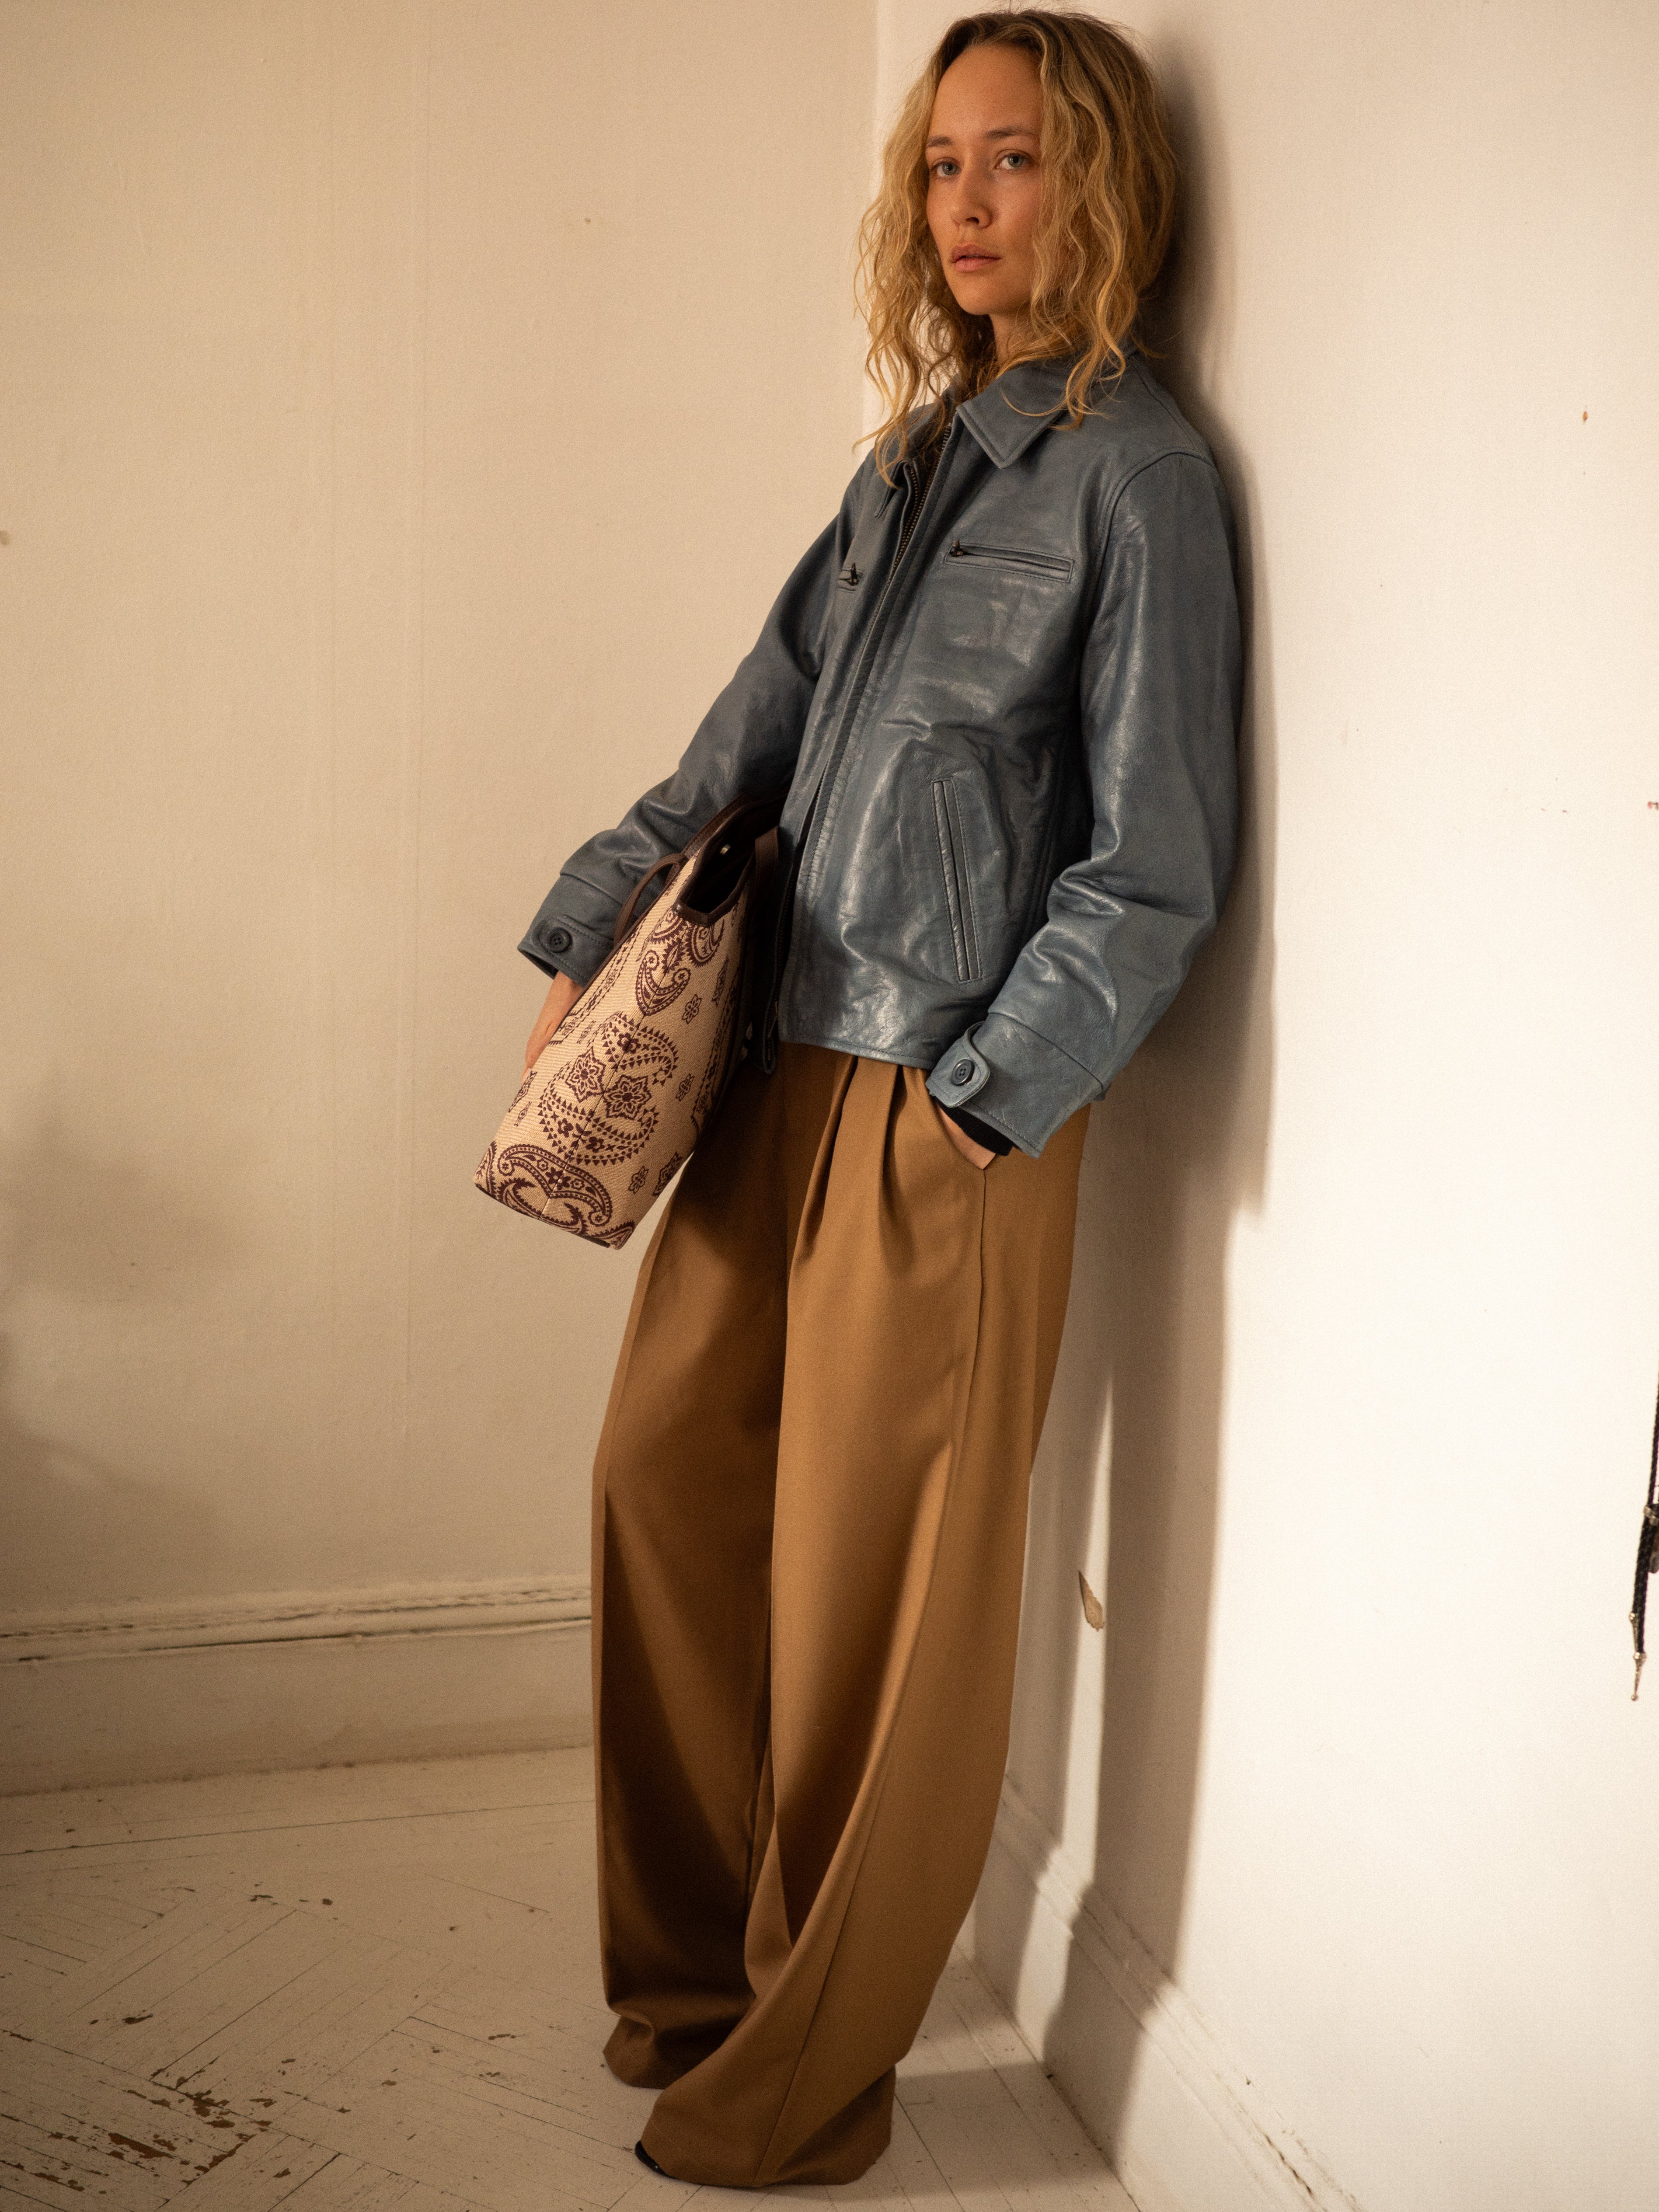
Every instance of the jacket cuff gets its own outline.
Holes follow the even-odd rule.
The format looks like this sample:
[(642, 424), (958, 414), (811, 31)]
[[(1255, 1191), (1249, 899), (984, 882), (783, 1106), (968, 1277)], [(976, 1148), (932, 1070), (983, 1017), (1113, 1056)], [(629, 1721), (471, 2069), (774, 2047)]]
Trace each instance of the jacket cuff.
[(963, 1109), (946, 1106), (940, 1109), (975, 1143), (988, 1149), (999, 1157), (1005, 1157), (1012, 1148), (1012, 1139)]
[(1018, 1020), (993, 1012), (971, 1026), (942, 1055), (928, 1076), (926, 1088), (944, 1109), (969, 1106), (973, 1115), (1005, 1134), (1032, 1158), (1039, 1157), (1047, 1141), (1075, 1112), (1104, 1095), (1105, 1086), (1080, 1062)]
[(524, 956), (550, 977), (562, 974), (585, 988), (612, 951), (611, 936), (587, 927), (555, 907), (550, 896), (517, 948)]

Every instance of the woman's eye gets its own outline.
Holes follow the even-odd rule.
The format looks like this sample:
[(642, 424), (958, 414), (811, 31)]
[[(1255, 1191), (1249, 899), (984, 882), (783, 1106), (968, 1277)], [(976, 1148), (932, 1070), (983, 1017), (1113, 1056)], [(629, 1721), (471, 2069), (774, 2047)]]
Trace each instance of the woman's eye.
[(948, 160), (943, 160), (933, 165), (931, 173), (936, 178), (942, 177), (948, 173), (953, 173), (956, 165)]
[(1011, 151), (1001, 158), (1006, 161), (1016, 164), (1029, 164), (1031, 158), (1029, 155), (1020, 152)]

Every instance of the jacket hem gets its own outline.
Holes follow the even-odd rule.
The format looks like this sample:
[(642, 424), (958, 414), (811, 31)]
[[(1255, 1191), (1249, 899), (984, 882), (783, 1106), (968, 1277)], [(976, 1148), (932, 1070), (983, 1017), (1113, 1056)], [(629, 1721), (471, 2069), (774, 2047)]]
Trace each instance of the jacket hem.
[(882, 1048), (843, 1034), (805, 1033), (795, 1026), (780, 1025), (777, 1034), (781, 1042), (808, 1044), (892, 1065), (908, 1066), (931, 1070), (945, 1047), (930, 1049), (927, 1045)]

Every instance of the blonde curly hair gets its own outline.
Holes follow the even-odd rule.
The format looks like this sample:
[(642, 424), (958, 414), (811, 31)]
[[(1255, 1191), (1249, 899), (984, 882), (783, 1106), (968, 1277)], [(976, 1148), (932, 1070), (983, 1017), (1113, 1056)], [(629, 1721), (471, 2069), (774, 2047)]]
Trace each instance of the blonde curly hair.
[[(870, 335), (866, 363), (887, 410), (874, 436), (878, 466), (888, 480), (908, 449), (908, 417), (928, 399), (944, 399), (929, 428), (937, 434), (951, 405), (973, 396), (1016, 362), (1079, 354), (1064, 392), (1070, 421), (1080, 422), (1097, 378), (1122, 374), (1127, 340), (1165, 257), (1174, 224), (1177, 169), (1163, 100), (1152, 71), (1123, 30), (1083, 14), (1002, 8), (953, 22), (908, 94), (884, 149), (881, 185), (860, 227), (857, 300)], [(1027, 341), (999, 362), (990, 318), (967, 315), (951, 295), (926, 217), (929, 174), (924, 146), (939, 82), (959, 55), (979, 44), (1006, 45), (1032, 55), (1042, 88), (1042, 196), (1034, 239), (1035, 276)]]

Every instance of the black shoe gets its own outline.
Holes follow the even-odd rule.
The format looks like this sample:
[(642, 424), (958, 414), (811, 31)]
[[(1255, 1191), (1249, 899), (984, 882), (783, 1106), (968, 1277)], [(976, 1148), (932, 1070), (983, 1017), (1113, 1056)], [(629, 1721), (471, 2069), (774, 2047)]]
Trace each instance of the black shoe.
[(665, 2178), (676, 2178), (667, 2174), (666, 2170), (661, 2167), (645, 2149), (642, 2141), (637, 2141), (635, 2148), (636, 2158), (653, 2172)]

